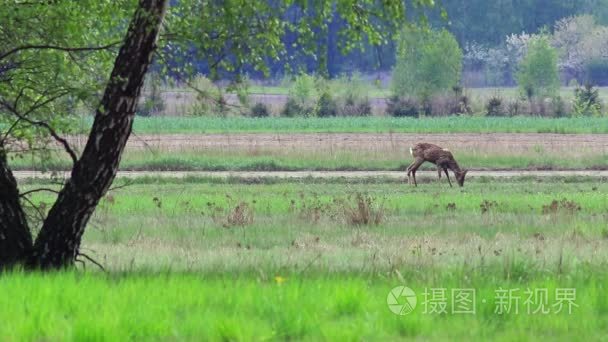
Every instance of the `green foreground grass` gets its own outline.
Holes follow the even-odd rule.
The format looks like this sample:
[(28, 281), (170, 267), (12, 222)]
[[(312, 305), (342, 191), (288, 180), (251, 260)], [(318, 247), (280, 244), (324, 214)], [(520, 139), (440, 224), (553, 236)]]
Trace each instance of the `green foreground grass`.
[[(524, 284), (486, 275), (467, 279), (460, 274), (437, 275), (431, 283), (427, 278), (405, 274), (405, 278), (351, 275), (332, 275), (263, 279), (256, 275), (234, 276), (204, 276), (193, 274), (98, 274), (60, 273), (48, 275), (32, 274), (5, 274), (0, 279), (1, 298), (0, 337), (6, 341), (35, 340), (70, 341), (165, 340), (219, 341), (284, 340), (376, 340), (381, 341), (403, 339), (443, 340), (450, 339), (509, 341), (531, 341), (543, 338), (554, 340), (601, 340), (608, 325), (608, 300), (605, 294), (606, 273), (587, 275), (581, 272), (574, 276), (541, 278)], [(444, 287), (449, 289), (475, 288), (477, 301), (475, 314), (452, 314), (448, 303), (448, 314), (424, 313), (422, 293), (431, 286)], [(518, 289), (548, 289), (550, 313), (531, 313), (522, 304), (518, 313), (496, 314), (496, 289)], [(387, 308), (386, 299), (391, 288), (403, 283), (418, 293), (418, 308), (406, 316), (395, 315)], [(554, 294), (556, 288), (576, 288), (576, 298), (570, 315), (566, 304), (558, 314)]]
[[(473, 179), (463, 188), (450, 188), (444, 182), (422, 181), (418, 188), (380, 179), (369, 182), (341, 180), (271, 180), (254, 184), (230, 179), (143, 179), (118, 181), (116, 185), (130, 184), (110, 191), (98, 207), (83, 238), (83, 251), (104, 265), (108, 273), (98, 272), (95, 266), (87, 262), (85, 270), (47, 274), (8, 273), (0, 277), (0, 338), (4, 340), (320, 340), (386, 340), (409, 339), (436, 340), (456, 339), (471, 340), (601, 340), (608, 325), (608, 298), (604, 295), (608, 273), (608, 226), (608, 185), (603, 178), (557, 178)], [(414, 289), (419, 304), (413, 312), (404, 316), (392, 314), (386, 302), (389, 291), (400, 284)], [(475, 289), (475, 314), (452, 313), (452, 289)], [(446, 288), (446, 314), (425, 313), (425, 289)], [(526, 305), (527, 290), (546, 289), (548, 313), (535, 312), (538, 301)], [(556, 291), (562, 288), (576, 289), (571, 315), (564, 306), (560, 314)], [(516, 290), (510, 313), (497, 314), (499, 290)], [(55, 195), (37, 191), (28, 196), (33, 203), (46, 203), (47, 210)], [(31, 181), (24, 183), (24, 190), (54, 185)]]
[(226, 118), (214, 117), (153, 117), (149, 118), (137, 117), (134, 123), (134, 133), (139, 134), (186, 133), (280, 133), (315, 132), (343, 132), (348, 133), (366, 132), (375, 133), (384, 132), (417, 133), (489, 133), (493, 132), (516, 133), (608, 133), (608, 118), (569, 118), (553, 119), (530, 117), (496, 118), (461, 116), (415, 119), (409, 118), (374, 117), (305, 118), (281, 118), (277, 117), (265, 118), (231, 117)]

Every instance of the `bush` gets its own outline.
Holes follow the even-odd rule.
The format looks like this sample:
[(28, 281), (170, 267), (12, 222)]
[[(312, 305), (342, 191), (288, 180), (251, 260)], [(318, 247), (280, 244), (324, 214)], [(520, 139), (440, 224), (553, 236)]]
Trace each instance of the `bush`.
[(288, 117), (292, 117), (296, 116), (301, 115), (304, 111), (303, 107), (299, 105), (295, 99), (289, 98), (288, 99), (284, 106), (282, 111), (281, 112), (281, 116)]
[(341, 202), (341, 207), (345, 222), (350, 225), (357, 226), (367, 225), (368, 226), (376, 226), (382, 223), (385, 217), (385, 211), (383, 203), (378, 204), (376, 198), (371, 196), (358, 193), (354, 198), (350, 197), (346, 200)]
[(320, 90), (322, 87), (322, 80), (313, 75), (308, 75), (303, 73), (295, 77), (293, 82), (288, 92), (288, 97), (297, 103), (301, 108), (313, 108), (317, 103), (320, 97)]
[(338, 106), (336, 102), (331, 95), (327, 92), (323, 92), (320, 97), (317, 106), (317, 116), (321, 117), (325, 117), (336, 116), (338, 110)]
[(553, 111), (553, 116), (556, 117), (565, 117), (568, 113), (566, 106), (566, 104), (560, 96), (558, 96), (553, 99), (552, 103)]
[(468, 114), (472, 113), (470, 106), (468, 96), (456, 94), (454, 95), (435, 95), (423, 103), (427, 104), (424, 111), (426, 116), (445, 116), (457, 114)]
[(354, 72), (350, 77), (343, 75), (329, 84), (332, 94), (336, 95), (337, 114), (341, 116), (364, 116), (371, 115), (372, 111), (370, 102), (369, 101), (369, 94), (372, 88), (369, 83), (364, 80), (359, 72)]
[(401, 97), (394, 95), (389, 98), (387, 105), (386, 113), (392, 116), (397, 117), (419, 117), (419, 111), (420, 113), (419, 105), (415, 99), (407, 97)]
[(555, 97), (559, 89), (560, 85), (558, 66), (558, 55), (556, 49), (551, 46), (548, 37), (544, 36), (538, 36), (529, 41), (526, 55), (518, 65), (517, 80), (520, 91), (530, 99), (535, 96), (546, 97)]
[(270, 111), (267, 105), (263, 103), (257, 103), (251, 108), (250, 112), (250, 116), (253, 117), (258, 117), (258, 118), (271, 116), (270, 115)]
[(574, 90), (575, 94), (572, 111), (572, 115), (577, 116), (601, 116), (601, 103), (599, 97), (599, 93), (598, 89), (593, 87), (594, 86), (588, 83), (583, 87), (578, 87)]
[(526, 114), (526, 108), (525, 104), (520, 101), (519, 99), (514, 99), (516, 100), (511, 101), (507, 104), (506, 113), (510, 116), (515, 116), (522, 115)]
[(339, 116), (368, 116), (372, 114), (372, 108), (370, 103), (368, 99), (364, 99), (356, 102), (352, 101), (349, 101), (342, 106), (339, 110)]
[(392, 89), (393, 95), (404, 97), (413, 95), (421, 99), (426, 99), (435, 94), (447, 91), (459, 82), (461, 74), (463, 54), (454, 36), (446, 30), (436, 31), (430, 31), (418, 29), (405, 28), (401, 31), (398, 41), (398, 46), (395, 66), (392, 75)]
[(503, 101), (500, 97), (496, 96), (491, 96), (493, 97), (490, 97), (485, 107), (487, 116), (505, 116), (505, 112), (503, 106)]
[(188, 110), (188, 115), (197, 116), (202, 116), (211, 114), (214, 115), (218, 114), (223, 115), (227, 114), (228, 110), (227, 102), (222, 93), (219, 87), (218, 87), (209, 79), (202, 75), (198, 75), (189, 83), (196, 91), (196, 99), (193, 104)]

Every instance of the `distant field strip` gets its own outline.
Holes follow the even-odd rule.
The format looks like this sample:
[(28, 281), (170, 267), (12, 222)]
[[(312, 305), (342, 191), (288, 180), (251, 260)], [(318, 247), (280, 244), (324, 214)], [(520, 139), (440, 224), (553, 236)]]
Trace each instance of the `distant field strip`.
[[(305, 117), (291, 118), (274, 117), (264, 118), (203, 116), (199, 117), (160, 117), (137, 117), (134, 122), (134, 130), (135, 134), (188, 133), (271, 133), (278, 132), (287, 133), (318, 132), (353, 133), (357, 132), (380, 133), (398, 132), (403, 133), (491, 133), (495, 132), (516, 133), (608, 133), (608, 117), (594, 118), (587, 117), (579, 118), (561, 118), (555, 119), (535, 117), (510, 117), (506, 118), (470, 116), (431, 117), (418, 119), (414, 118), (372, 117), (350, 117), (316, 118)], [(90, 124), (90, 120), (85, 119), (81, 125), (81, 130), (85, 131)]]
[[(329, 179), (334, 178), (359, 179), (371, 178), (404, 179), (407, 175), (401, 171), (119, 171), (116, 177), (129, 178), (151, 177), (166, 178), (238, 178), (245, 179), (278, 178), (298, 179), (315, 178)], [(608, 170), (597, 170), (545, 171), (470, 171), (467, 176), (472, 177), (510, 178), (517, 177), (601, 177), (608, 178)], [(69, 178), (69, 172), (14, 171), (14, 176), (18, 179), (59, 177), (60, 178)], [(438, 174), (434, 171), (419, 171), (416, 178), (436, 178)]]
[[(462, 167), (474, 170), (608, 170), (608, 134), (492, 133), (416, 134), (406, 133), (232, 133), (228, 134), (148, 134), (131, 136), (121, 163), (121, 170), (126, 171), (403, 171), (412, 161), (409, 151), (410, 146), (421, 141), (435, 143), (451, 150)], [(11, 167), (15, 170), (66, 170), (70, 168), (71, 161), (58, 145), (55, 152), (50, 156), (15, 158), (11, 159)], [(68, 138), (77, 151), (82, 151), (87, 137), (80, 135)], [(433, 168), (425, 163), (424, 168)]]

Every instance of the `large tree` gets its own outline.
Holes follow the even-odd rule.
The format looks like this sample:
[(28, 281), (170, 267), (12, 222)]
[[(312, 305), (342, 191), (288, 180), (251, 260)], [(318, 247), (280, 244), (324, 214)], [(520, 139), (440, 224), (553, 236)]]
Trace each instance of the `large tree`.
[[(340, 34), (340, 47), (344, 52), (354, 49), (363, 41), (379, 44), (386, 42), (405, 19), (405, 1), (367, 0), (287, 0), (279, 1), (257, 0), (176, 0), (167, 10), (169, 0), (86, 0), (75, 2), (66, 0), (34, 1), (7, 3), (0, 10), (3, 21), (0, 25), (0, 269), (20, 264), (36, 269), (54, 269), (72, 265), (78, 256), (83, 233), (95, 208), (114, 180), (125, 145), (131, 133), (136, 108), (145, 75), (156, 51), (162, 70), (187, 79), (196, 61), (205, 60), (210, 70), (238, 70), (247, 65), (266, 73), (270, 60), (289, 59), (286, 46), (299, 46), (303, 53), (312, 55), (323, 50), (315, 46), (318, 37), (336, 15), (347, 24)], [(43, 218), (38, 236), (34, 236), (23, 205), (31, 191), (21, 193), (10, 168), (10, 157), (22, 147), (45, 153), (48, 140), (56, 140), (74, 162), (71, 175), (59, 191), (55, 202)], [(75, 151), (61, 135), (70, 132), (71, 111), (76, 104), (86, 108), (96, 101), (94, 121), (84, 151)], [(416, 6), (432, 6), (434, 0), (413, 0)], [(283, 39), (288, 35), (293, 38), (288, 43)], [(161, 47), (156, 50), (159, 33)]]

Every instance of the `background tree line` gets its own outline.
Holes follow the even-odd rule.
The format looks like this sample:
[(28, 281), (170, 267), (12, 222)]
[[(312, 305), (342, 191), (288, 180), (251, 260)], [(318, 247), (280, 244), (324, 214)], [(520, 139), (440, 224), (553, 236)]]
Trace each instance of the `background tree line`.
[[(446, 29), (453, 34), (459, 44), (463, 48), (474, 46), (488, 49), (502, 46), (505, 42), (505, 38), (511, 34), (534, 33), (544, 28), (552, 29), (557, 21), (564, 18), (584, 14), (591, 14), (598, 25), (608, 24), (608, 0), (491, 0), (435, 0), (436, 5), (432, 11), (425, 10), (429, 25), (437, 29)], [(282, 76), (286, 69), (294, 72), (325, 73), (331, 77), (354, 71), (366, 72), (391, 70), (395, 64), (395, 56), (399, 45), (389, 40), (386, 45), (374, 46), (365, 40), (359, 42), (362, 49), (353, 50), (345, 55), (341, 53), (343, 40), (340, 32), (349, 27), (348, 22), (338, 14), (337, 9), (333, 5), (326, 27), (315, 31), (315, 57), (303, 52), (302, 47), (293, 45), (300, 33), (296, 30), (288, 30), (281, 39), (285, 43), (287, 59), (276, 60), (269, 56), (265, 57), (272, 77)], [(295, 6), (285, 12), (284, 19), (288, 22), (297, 22), (303, 17), (314, 15)], [(198, 71), (207, 75), (209, 71), (209, 62), (192, 59)], [(249, 65), (243, 65), (240, 71), (248, 73), (255, 78), (262, 77)], [(419, 14), (415, 8), (409, 8), (406, 14), (412, 20)], [(224, 70), (224, 76), (229, 77), (234, 73), (229, 70)], [(504, 81), (513, 83), (513, 78)], [(469, 70), (469, 65), (465, 65), (465, 70)]]

